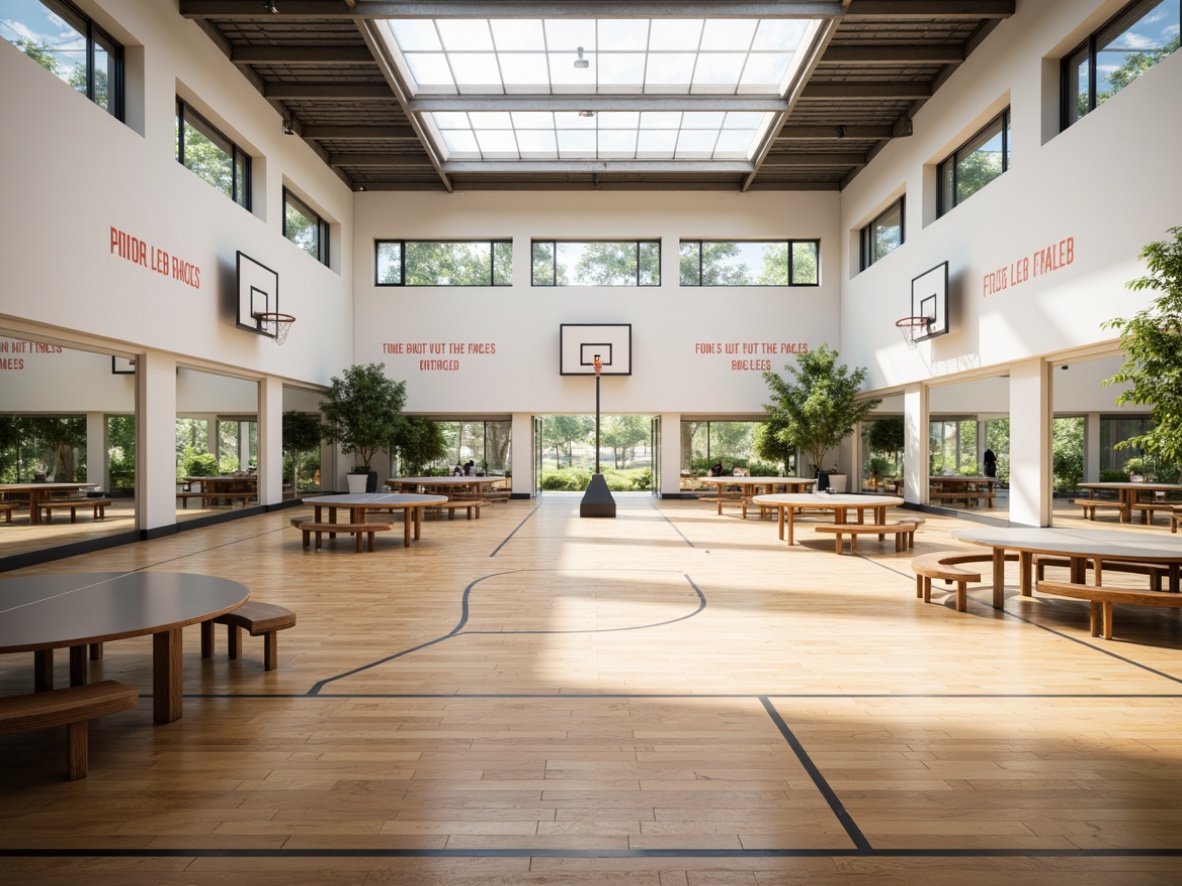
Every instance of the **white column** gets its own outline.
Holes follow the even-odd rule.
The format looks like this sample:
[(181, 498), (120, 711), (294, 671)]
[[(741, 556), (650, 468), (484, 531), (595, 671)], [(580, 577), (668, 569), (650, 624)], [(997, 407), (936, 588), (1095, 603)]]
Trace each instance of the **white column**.
[(1100, 442), (1101, 436), (1101, 424), (1099, 412), (1089, 412), (1085, 417), (1085, 447), (1084, 480), (1090, 482), (1096, 482), (1100, 480), (1101, 460)]
[(1010, 372), (1010, 476), (1009, 505), (1010, 521), (1012, 525), (1039, 527), (1050, 525), (1052, 512), (1051, 429), (1052, 394), (1049, 365), (1040, 359), (1032, 359), (1012, 365)]
[(681, 413), (661, 413), (660, 417), (661, 425), (661, 441), (660, 464), (661, 483), (660, 496), (676, 496), (680, 494), (680, 455)]
[(511, 419), (511, 445), (512, 495), (532, 496), (532, 477), (533, 455), (536, 445), (533, 436), (533, 416), (529, 413), (513, 413)]
[(907, 503), (927, 504), (929, 465), (929, 405), (927, 389), (919, 384), (904, 389), (904, 422), (905, 432), (904, 455), (904, 498)]
[(97, 491), (109, 492), (107, 433), (105, 413), (87, 412), (86, 417), (86, 462), (88, 482), (100, 484)]
[(136, 460), (135, 493), (140, 530), (147, 531), (176, 524), (176, 426), (177, 382), (175, 358), (167, 354), (150, 352), (137, 359)]
[(257, 472), (258, 504), (276, 505), (282, 501), (283, 475), (282, 436), (283, 388), (281, 379), (268, 376), (258, 384), (258, 461)]

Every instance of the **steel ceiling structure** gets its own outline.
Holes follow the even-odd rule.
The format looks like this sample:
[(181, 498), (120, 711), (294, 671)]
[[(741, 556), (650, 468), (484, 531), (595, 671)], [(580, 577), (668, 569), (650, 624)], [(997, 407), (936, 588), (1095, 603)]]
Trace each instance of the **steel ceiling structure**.
[[(891, 139), (910, 135), (913, 115), (997, 24), (1014, 13), (1016, 0), (722, 0), (718, 2), (554, 0), (537, 2), (373, 0), (179, 0), (180, 14), (196, 22), (288, 123), (344, 181), (356, 190), (541, 190), (621, 189), (636, 190), (841, 190)], [(421, 113), (443, 110), (537, 110), (538, 96), (410, 96), (376, 32), (376, 20), (404, 18), (559, 18), (821, 18), (821, 33), (799, 79), (781, 99), (744, 95), (645, 96), (641, 95), (545, 96), (546, 110), (613, 111), (674, 107), (698, 110), (767, 110), (777, 114), (771, 136), (751, 161), (546, 160), (502, 162), (483, 160), (446, 161), (423, 130)]]

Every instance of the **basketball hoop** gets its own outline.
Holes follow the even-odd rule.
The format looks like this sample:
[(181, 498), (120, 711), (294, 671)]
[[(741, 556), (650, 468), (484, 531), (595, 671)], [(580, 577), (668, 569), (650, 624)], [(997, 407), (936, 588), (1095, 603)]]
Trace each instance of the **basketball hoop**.
[(273, 312), (260, 312), (252, 315), (258, 324), (258, 330), (264, 334), (274, 338), (278, 345), (282, 345), (285, 341), (291, 326), (295, 321), (295, 317), (288, 314)]
[(909, 316), (897, 320), (895, 324), (900, 331), (904, 341), (910, 349), (915, 349), (920, 338), (926, 335), (933, 321), (931, 317), (923, 316)]

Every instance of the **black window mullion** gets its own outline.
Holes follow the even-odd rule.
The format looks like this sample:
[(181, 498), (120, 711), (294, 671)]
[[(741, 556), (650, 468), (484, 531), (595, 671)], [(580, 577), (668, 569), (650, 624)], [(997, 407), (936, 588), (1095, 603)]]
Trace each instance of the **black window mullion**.
[(704, 286), (704, 262), (703, 258), (704, 250), (704, 241), (699, 241), (697, 250), (698, 252), (698, 286)]

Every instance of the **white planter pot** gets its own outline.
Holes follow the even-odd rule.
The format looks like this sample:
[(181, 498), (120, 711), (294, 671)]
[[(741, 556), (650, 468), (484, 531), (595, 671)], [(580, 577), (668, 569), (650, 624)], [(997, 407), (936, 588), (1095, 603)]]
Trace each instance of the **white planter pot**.
[(828, 478), (830, 487), (835, 494), (847, 492), (848, 475), (840, 474), (829, 474)]
[(365, 493), (368, 479), (368, 474), (355, 474), (351, 473), (346, 475), (349, 494), (358, 494)]

